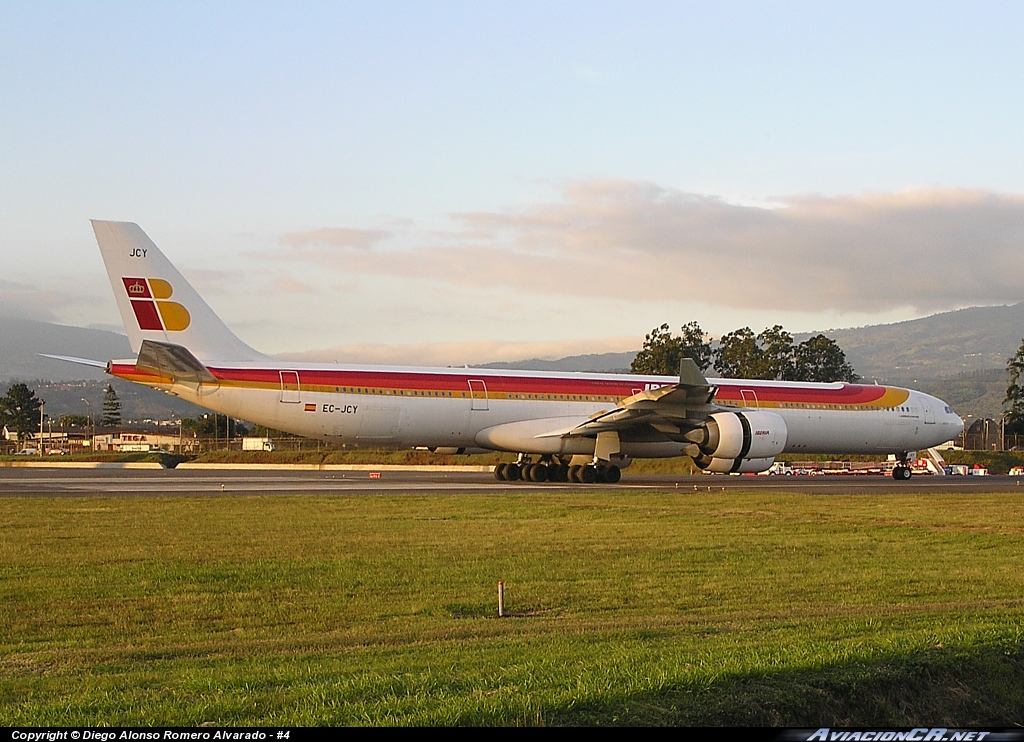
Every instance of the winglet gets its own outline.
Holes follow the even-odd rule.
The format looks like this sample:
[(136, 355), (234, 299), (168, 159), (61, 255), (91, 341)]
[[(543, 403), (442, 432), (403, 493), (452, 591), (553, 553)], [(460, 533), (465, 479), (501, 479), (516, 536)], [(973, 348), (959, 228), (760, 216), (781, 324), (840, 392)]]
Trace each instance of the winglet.
[(688, 357), (683, 357), (680, 362), (680, 370), (679, 375), (680, 381), (680, 385), (696, 387), (706, 387), (710, 386), (703, 374), (693, 359)]
[(680, 378), (678, 384), (669, 384), (643, 390), (621, 401), (621, 406), (628, 409), (636, 408), (655, 409), (657, 405), (679, 405), (692, 408), (710, 404), (718, 388), (710, 384), (692, 359), (682, 358), (680, 364)]

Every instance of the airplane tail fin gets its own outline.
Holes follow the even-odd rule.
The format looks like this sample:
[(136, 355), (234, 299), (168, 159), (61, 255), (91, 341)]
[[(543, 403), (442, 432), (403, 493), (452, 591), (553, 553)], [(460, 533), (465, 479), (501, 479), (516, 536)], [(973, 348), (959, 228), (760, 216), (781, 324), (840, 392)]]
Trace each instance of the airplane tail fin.
[(259, 360), (265, 357), (234, 335), (136, 223), (92, 220), (92, 224), (133, 352), (139, 353), (144, 340), (183, 346), (202, 362)]

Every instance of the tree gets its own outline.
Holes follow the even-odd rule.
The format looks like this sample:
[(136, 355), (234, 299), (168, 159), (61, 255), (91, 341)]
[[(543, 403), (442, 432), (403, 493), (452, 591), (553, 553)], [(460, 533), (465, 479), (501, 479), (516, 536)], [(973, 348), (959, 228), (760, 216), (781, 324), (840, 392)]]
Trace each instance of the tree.
[(1003, 402), (1004, 406), (1010, 406), (1004, 412), (1004, 431), (1013, 434), (1019, 434), (1024, 433), (1024, 388), (1020, 385), (1021, 377), (1024, 373), (1024, 338), (1014, 357), (1008, 358), (1007, 365), (1009, 381), (1005, 397)]
[(104, 395), (103, 408), (103, 412), (100, 424), (105, 427), (117, 427), (121, 425), (121, 404), (115, 391), (112, 386), (108, 384)]
[(58, 424), (61, 428), (74, 427), (80, 427), (84, 428), (88, 427), (90, 421), (88, 415), (76, 414), (66, 414), (58, 417)]
[[(255, 437), (273, 438), (282, 436), (282, 432), (278, 430), (267, 427), (257, 423), (253, 423), (246, 434)], [(246, 435), (240, 431), (242, 431), (244, 427), (243, 421), (237, 421), (239, 424), (238, 429), (240, 435)]]
[(181, 423), (182, 434), (200, 438), (229, 438), (248, 435), (249, 429), (245, 423), (236, 419), (223, 415), (209, 413), (197, 418), (182, 418)]
[(682, 358), (687, 357), (692, 358), (701, 370), (705, 370), (711, 365), (712, 349), (697, 321), (682, 326), (680, 336), (672, 336), (667, 323), (652, 330), (645, 338), (644, 346), (631, 363), (631, 372), (637, 374), (678, 375)]
[(5, 397), (0, 400), (0, 422), (17, 432), (19, 439), (23, 439), (39, 429), (40, 419), (40, 412), (43, 402), (36, 397), (34, 391), (30, 390), (25, 383), (15, 383), (10, 386)]
[(794, 379), (795, 363), (794, 358), (795, 352), (792, 335), (783, 329), (782, 325), (776, 325), (771, 328), (767, 328), (757, 336), (758, 345), (761, 349), (760, 366), (757, 370), (758, 374), (751, 378), (776, 379)]
[(726, 378), (760, 378), (763, 366), (761, 357), (763, 353), (757, 344), (757, 338), (748, 326), (723, 335), (713, 353), (714, 365), (720, 375)]
[(794, 372), (790, 379), (801, 381), (824, 382), (844, 381), (852, 383), (859, 381), (860, 377), (846, 360), (845, 354), (836, 342), (820, 334), (800, 343), (794, 350)]
[[(682, 355), (693, 360), (701, 371), (705, 371), (711, 366), (712, 354), (712, 348), (707, 336), (696, 321), (691, 321), (681, 327)], [(673, 372), (678, 372), (678, 363)]]
[(856, 382), (860, 378), (846, 361), (845, 354), (835, 342), (820, 334), (794, 346), (792, 335), (778, 324), (755, 335), (749, 327), (741, 328), (722, 337), (714, 352), (715, 367), (724, 378), (738, 378), (828, 382), (839, 381)]

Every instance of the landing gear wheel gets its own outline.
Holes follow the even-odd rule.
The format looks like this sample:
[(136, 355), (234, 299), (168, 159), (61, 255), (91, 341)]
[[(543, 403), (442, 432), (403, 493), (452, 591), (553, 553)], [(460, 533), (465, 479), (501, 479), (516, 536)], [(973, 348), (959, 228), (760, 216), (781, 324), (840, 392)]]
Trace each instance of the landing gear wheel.
[(541, 463), (530, 466), (530, 472), (529, 481), (540, 483), (547, 481), (549, 477), (548, 465)]
[(521, 470), (519, 465), (515, 463), (511, 463), (506, 465), (504, 472), (507, 481), (518, 481), (521, 477)]
[(909, 467), (900, 465), (895, 467), (892, 472), (893, 479), (899, 481), (907, 481), (911, 479), (912, 475), (912, 471)]
[(503, 463), (499, 463), (494, 469), (494, 476), (497, 481), (506, 481), (506, 475), (505, 471), (508, 464)]
[(621, 470), (617, 466), (609, 464), (603, 471), (603, 481), (610, 484), (614, 484), (620, 481), (621, 477)]
[(564, 483), (569, 481), (569, 466), (562, 464), (558, 464), (550, 467), (549, 476), (549, 481), (560, 483)]
[(599, 473), (595, 466), (589, 465), (582, 467), (582, 468), (579, 474), (580, 481), (585, 484), (595, 484), (599, 479)]

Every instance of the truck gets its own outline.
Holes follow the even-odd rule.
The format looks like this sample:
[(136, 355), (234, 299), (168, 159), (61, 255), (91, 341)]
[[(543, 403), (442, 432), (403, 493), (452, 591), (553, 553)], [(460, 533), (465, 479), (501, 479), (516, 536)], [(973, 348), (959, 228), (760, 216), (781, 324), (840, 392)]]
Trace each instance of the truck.
[(274, 443), (270, 438), (262, 437), (243, 437), (242, 442), (242, 451), (260, 451), (271, 452), (275, 450)]
[(770, 468), (765, 471), (758, 473), (761, 475), (775, 475), (792, 476), (794, 473), (794, 467), (789, 463), (787, 462), (775, 461)]

